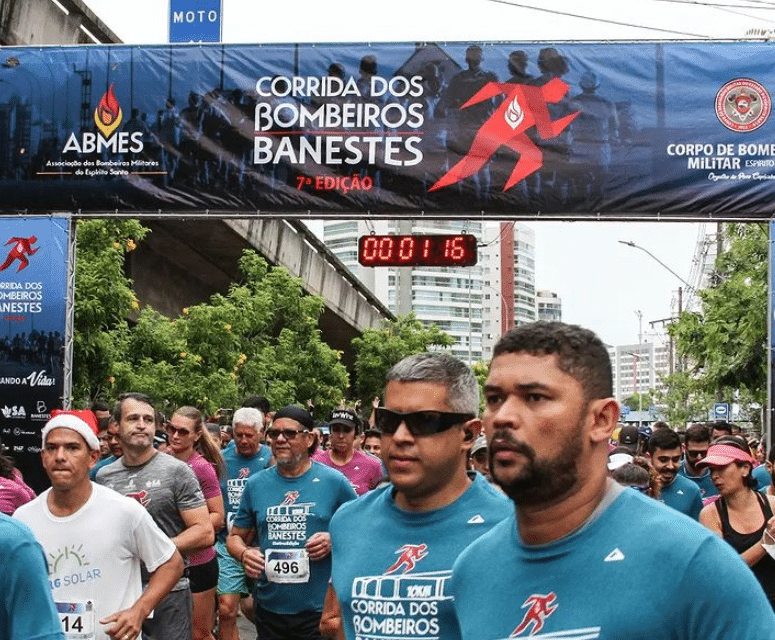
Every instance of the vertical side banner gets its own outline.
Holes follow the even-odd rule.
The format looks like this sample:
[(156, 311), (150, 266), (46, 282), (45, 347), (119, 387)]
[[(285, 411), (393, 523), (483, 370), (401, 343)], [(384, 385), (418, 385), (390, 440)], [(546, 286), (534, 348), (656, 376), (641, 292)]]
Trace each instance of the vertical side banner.
[(768, 455), (772, 445), (772, 428), (775, 411), (773, 404), (775, 400), (775, 375), (772, 374), (775, 362), (775, 329), (773, 301), (774, 297), (773, 292), (775, 285), (775, 267), (773, 263), (774, 249), (773, 244), (775, 237), (775, 220), (770, 220), (769, 227), (769, 247), (768, 296), (768, 320), (767, 324), (769, 341), (767, 374), (768, 378), (767, 411), (764, 427), (765, 431), (766, 450)]
[(29, 218), (3, 217), (0, 222), (0, 437), (8, 455), (12, 457), (29, 485), (38, 491), (48, 484), (39, 459), (41, 447), (40, 433), (53, 408), (61, 408), (64, 388), (64, 355), (66, 312), (69, 220), (65, 217)]

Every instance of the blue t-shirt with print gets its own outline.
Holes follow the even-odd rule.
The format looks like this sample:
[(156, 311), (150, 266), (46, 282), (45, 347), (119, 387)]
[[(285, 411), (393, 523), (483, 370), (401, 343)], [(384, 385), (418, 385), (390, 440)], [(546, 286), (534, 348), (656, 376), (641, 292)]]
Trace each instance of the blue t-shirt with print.
[(541, 545), (527, 545), (520, 540), (515, 516), (507, 519), (477, 540), (462, 553), (453, 567), (450, 592), (464, 640), (504, 640), (508, 638), (578, 638), (608, 640), (651, 640), (655, 638), (682, 640), (775, 640), (775, 615), (754, 575), (728, 543), (691, 519), (633, 490), (623, 490), (595, 520), (560, 540)]
[[(239, 509), (234, 519), (234, 526), (257, 531), (253, 545), (259, 546), (268, 566), (274, 558), (288, 558), (288, 564), (294, 561), (292, 550), (303, 549), (311, 536), (319, 532), (327, 532), (333, 515), (341, 505), (358, 497), (344, 474), (311, 460), (311, 468), (299, 477), (290, 478), (280, 475), (277, 466), (264, 470), (249, 479), (244, 488)], [(309, 562), (309, 578), (307, 582), (281, 583), (268, 581), (266, 572), (262, 573), (256, 582), (255, 597), (262, 608), (278, 614), (291, 614), (321, 611), (331, 572), (331, 554), (322, 559)]]
[(665, 504), (682, 513), (689, 516), (698, 521), (700, 512), (703, 506), (702, 498), (699, 487), (693, 482), (680, 474), (676, 474), (675, 478), (668, 486), (661, 489), (659, 500)]
[(711, 479), (710, 469), (706, 467), (699, 476), (697, 476), (690, 474), (686, 466), (686, 460), (684, 460), (679, 467), (678, 473), (682, 476), (690, 480), (696, 484), (700, 490), (701, 496), (704, 502), (709, 498), (716, 496), (719, 494), (718, 490), (713, 483)]
[(341, 604), (342, 617), (347, 639), (392, 640), (398, 638), (455, 640), (459, 635), (448, 590), (448, 581), (455, 558), (467, 545), (513, 512), (513, 503), (478, 474), (473, 482), (457, 500), (440, 509), (424, 512), (405, 511), (395, 504), (393, 485), (375, 489), (339, 510), (331, 523), (333, 567), (332, 584)]
[(227, 448), (222, 451), (226, 469), (225, 477), (220, 483), (224, 506), (226, 526), (219, 531), (218, 540), (225, 543), (226, 538), (231, 527), (232, 522), (237, 512), (244, 487), (249, 477), (267, 468), (271, 461), (272, 453), (271, 449), (265, 445), (261, 444), (257, 452), (252, 456), (242, 456), (235, 447)]

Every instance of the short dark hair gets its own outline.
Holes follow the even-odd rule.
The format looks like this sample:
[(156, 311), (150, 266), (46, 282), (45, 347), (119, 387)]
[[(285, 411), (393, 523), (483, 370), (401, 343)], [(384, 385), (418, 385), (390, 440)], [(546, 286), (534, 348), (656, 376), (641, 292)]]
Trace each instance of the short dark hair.
[(373, 437), (381, 438), (382, 434), (379, 430), (369, 428), (371, 429), (367, 429), (364, 433), (364, 439), (368, 438)]
[(100, 400), (96, 400), (92, 403), (91, 408), (91, 412), (102, 411), (110, 411), (110, 405), (106, 401)]
[(113, 418), (116, 423), (120, 422), (122, 416), (123, 404), (125, 401), (130, 399), (150, 405), (154, 410), (154, 419), (157, 420), (156, 411), (152, 400), (148, 395), (137, 392), (128, 392), (122, 394), (116, 402), (113, 411)]
[(681, 447), (681, 441), (679, 435), (671, 429), (663, 428), (654, 431), (648, 442), (648, 452), (653, 455), (656, 449), (669, 450), (676, 449)]
[(270, 403), (268, 399), (261, 395), (249, 395), (244, 400), (241, 407), (255, 408), (260, 410), (265, 415), (270, 412)]
[(725, 431), (727, 434), (732, 435), (732, 426), (729, 422), (725, 421), (717, 421), (712, 424), (712, 430)]
[(689, 442), (706, 443), (704, 442), (710, 443), (711, 439), (711, 432), (707, 425), (699, 423), (695, 423), (685, 430), (685, 442)]
[(540, 321), (519, 326), (505, 333), (496, 344), (493, 353), (493, 359), (503, 354), (524, 352), (534, 355), (556, 355), (559, 369), (576, 379), (582, 387), (586, 401), (594, 399), (613, 397), (612, 371), (610, 357), (604, 344), (594, 332), (579, 326), (558, 322)]

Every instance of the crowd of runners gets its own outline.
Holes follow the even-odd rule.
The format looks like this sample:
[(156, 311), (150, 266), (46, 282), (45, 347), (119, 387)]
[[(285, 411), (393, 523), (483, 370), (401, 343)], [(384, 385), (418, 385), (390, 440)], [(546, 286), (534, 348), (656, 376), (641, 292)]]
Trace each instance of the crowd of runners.
[(775, 529), (772, 463), (764, 459), (766, 447), (747, 439), (727, 423), (693, 425), (679, 432), (662, 423), (646, 428), (619, 425), (619, 405), (613, 397), (611, 365), (605, 345), (591, 332), (571, 324), (539, 322), (512, 329), (496, 344), (481, 399), (479, 382), (469, 367), (446, 353), (423, 353), (404, 358), (391, 369), (368, 417), (342, 406), (320, 425), (307, 408), (295, 404), (272, 411), (264, 397), (250, 397), (225, 426), (211, 423), (195, 407), (180, 407), (166, 420), (146, 395), (126, 393), (110, 408), (56, 412), (42, 431), (42, 462), (52, 487), (36, 497), (7, 457), (0, 455), (0, 512), (0, 549), (6, 565), (0, 576), (0, 640), (215, 640), (237, 640), (240, 611), (254, 623), (259, 640), (501, 640), (509, 638), (775, 640)]

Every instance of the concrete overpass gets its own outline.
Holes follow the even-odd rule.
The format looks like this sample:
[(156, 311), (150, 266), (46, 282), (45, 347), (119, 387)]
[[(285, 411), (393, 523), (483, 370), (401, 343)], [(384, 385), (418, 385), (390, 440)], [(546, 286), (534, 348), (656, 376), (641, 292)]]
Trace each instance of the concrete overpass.
[(394, 318), (393, 314), (367, 289), (349, 271), (301, 221), (273, 218), (246, 218), (235, 220), (210, 220), (198, 218), (185, 220), (165, 219), (144, 222), (152, 231), (135, 252), (131, 253), (130, 275), (135, 281), (135, 290), (142, 304), (150, 304), (163, 314), (174, 317), (185, 307), (207, 300), (213, 293), (226, 293), (230, 284), (238, 279), (238, 261), (243, 249), (254, 248), (271, 264), (285, 267), (293, 275), (302, 279), (306, 292), (322, 296), (326, 307), (320, 322), (323, 339), (334, 348), (343, 351), (343, 362), (350, 370), (355, 360), (350, 341), (367, 328), (378, 326), (383, 320)]

